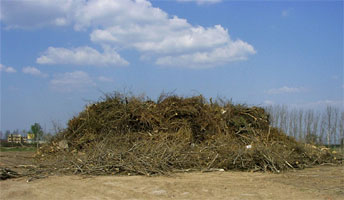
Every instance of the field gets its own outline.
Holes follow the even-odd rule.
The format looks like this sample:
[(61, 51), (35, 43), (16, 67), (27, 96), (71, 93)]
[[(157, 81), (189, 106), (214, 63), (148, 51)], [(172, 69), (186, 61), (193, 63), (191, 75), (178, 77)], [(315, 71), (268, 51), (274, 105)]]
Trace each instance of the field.
[[(279, 174), (251, 172), (215, 172), (203, 173), (199, 172), (179, 173), (168, 176), (147, 177), (143, 176), (54, 176), (42, 178), (33, 178), (29, 179), (25, 177), (0, 181), (0, 199), (81, 199), (289, 199), (344, 199), (344, 170), (343, 166), (322, 165), (317, 167), (301, 170), (291, 171)], [(0, 154), (0, 167), (7, 167), (19, 172), (24, 169), (17, 166), (34, 164), (32, 158), (34, 152), (26, 151), (2, 151)]]
[(0, 147), (0, 151), (2, 152), (6, 152), (10, 151), (10, 152), (25, 151), (32, 152), (36, 151), (36, 147)]

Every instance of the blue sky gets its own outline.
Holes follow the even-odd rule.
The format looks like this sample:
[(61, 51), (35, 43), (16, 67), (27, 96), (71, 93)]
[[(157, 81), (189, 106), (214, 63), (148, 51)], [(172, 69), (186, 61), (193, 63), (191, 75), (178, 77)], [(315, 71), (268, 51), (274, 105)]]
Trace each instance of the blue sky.
[(1, 0), (1, 7), (1, 130), (28, 129), (33, 123), (38, 122), (48, 130), (52, 127), (52, 120), (64, 126), (68, 119), (80, 112), (87, 103), (98, 100), (104, 92), (129, 90), (137, 94), (143, 93), (154, 99), (163, 91), (186, 96), (202, 94), (208, 97), (225, 97), (239, 103), (258, 105), (284, 104), (304, 108), (322, 108), (328, 105), (343, 107), (343, 1), (267, 1), (181, 0), (177, 1), (117, 0), (51, 0), (17, 1)]

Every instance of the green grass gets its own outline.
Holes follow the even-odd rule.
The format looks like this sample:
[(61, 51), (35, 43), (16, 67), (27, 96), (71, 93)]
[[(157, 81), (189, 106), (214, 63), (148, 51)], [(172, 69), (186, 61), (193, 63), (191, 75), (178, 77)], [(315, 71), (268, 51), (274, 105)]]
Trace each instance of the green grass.
[(21, 152), (23, 151), (32, 152), (36, 151), (36, 147), (0, 147), (0, 152)]

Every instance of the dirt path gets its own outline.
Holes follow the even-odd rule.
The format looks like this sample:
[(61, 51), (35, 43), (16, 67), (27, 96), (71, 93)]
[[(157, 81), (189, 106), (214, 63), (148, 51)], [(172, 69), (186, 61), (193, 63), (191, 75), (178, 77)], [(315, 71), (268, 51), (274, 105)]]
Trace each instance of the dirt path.
[(343, 166), (319, 166), (319, 167), (280, 174), (237, 172), (186, 173), (182, 174), (176, 174), (171, 177), (111, 176), (90, 177), (74, 176), (54, 176), (27, 182), (27, 178), (12, 179), (4, 181), (0, 181), (0, 199), (23, 199), (28, 200), (33, 199), (38, 200), (43, 199), (61, 199), (65, 200), (70, 199), (158, 199), (250, 199), (300, 199), (304, 200), (309, 199), (344, 199), (344, 170)]

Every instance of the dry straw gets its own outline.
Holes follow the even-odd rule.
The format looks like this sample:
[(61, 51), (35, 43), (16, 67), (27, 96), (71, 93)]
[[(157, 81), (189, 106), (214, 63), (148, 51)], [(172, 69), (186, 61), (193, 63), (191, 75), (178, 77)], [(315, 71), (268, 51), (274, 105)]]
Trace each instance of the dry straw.
[(77, 116), (69, 121), (67, 129), (60, 133), (47, 145), (41, 149), (37, 158), (41, 161), (41, 166), (61, 172), (97, 175), (114, 174), (138, 174), (143, 175), (166, 174), (177, 171), (201, 170), (201, 171), (226, 170), (265, 171), (278, 172), (289, 169), (302, 168), (324, 163), (341, 163), (339, 156), (326, 149), (300, 143), (287, 136), (279, 130), (269, 126), (269, 116), (262, 108), (239, 105), (235, 105), (228, 101), (216, 100), (218, 101), (207, 100), (201, 96), (196, 96), (187, 98), (171, 95), (162, 95), (156, 102), (145, 98), (114, 93), (106, 96), (100, 101), (89, 105)]

